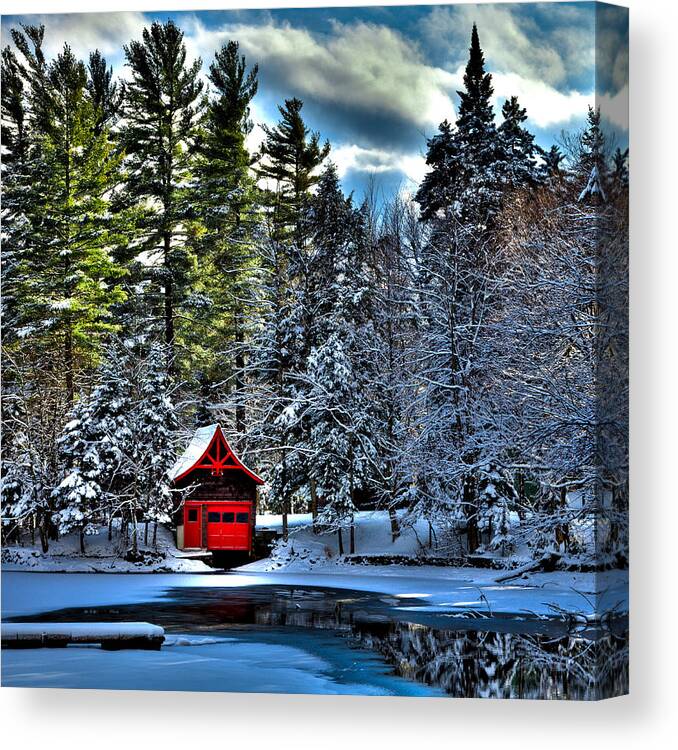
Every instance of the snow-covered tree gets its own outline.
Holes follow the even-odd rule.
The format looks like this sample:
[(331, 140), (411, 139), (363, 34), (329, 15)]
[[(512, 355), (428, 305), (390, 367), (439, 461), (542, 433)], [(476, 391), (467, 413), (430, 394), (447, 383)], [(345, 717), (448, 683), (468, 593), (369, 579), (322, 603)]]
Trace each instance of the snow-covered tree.
[(130, 375), (135, 365), (130, 352), (118, 342), (108, 347), (93, 390), (77, 402), (59, 440), (59, 446), (62, 477), (53, 494), (57, 508), (56, 521), (62, 534), (75, 530), (79, 530), (81, 551), (85, 552), (85, 535), (98, 532), (98, 522), (103, 518), (110, 520), (117, 509), (118, 497), (127, 490), (132, 480), (131, 468), (127, 459), (136, 438), (131, 421), (134, 410), (134, 397)]
[(503, 119), (497, 131), (499, 144), (501, 162), (500, 179), (504, 189), (516, 189), (534, 186), (537, 181), (536, 148), (533, 135), (522, 125), (527, 119), (527, 110), (520, 106), (517, 97), (513, 96), (506, 100), (502, 108)]
[(133, 506), (131, 516), (133, 525), (132, 554), (136, 553), (138, 537), (136, 506), (140, 509), (146, 522), (146, 542), (148, 533), (148, 521), (154, 521), (153, 544), (157, 538), (157, 523), (170, 523), (175, 506), (168, 482), (168, 472), (176, 458), (174, 444), (179, 425), (173, 399), (173, 384), (167, 371), (168, 347), (156, 342), (151, 345), (147, 354), (142, 361), (138, 377), (138, 389), (135, 407), (131, 415), (131, 429), (133, 440), (128, 456), (133, 473)]
[(501, 177), (503, 156), (499, 144), (492, 103), (493, 88), (491, 74), (486, 72), (484, 56), (480, 45), (477, 27), (473, 25), (469, 57), (464, 76), (464, 90), (458, 92), (460, 103), (455, 129), (446, 121), (441, 124), (440, 133), (428, 142), (427, 164), (432, 168), (424, 178), (417, 194), (424, 221), (444, 214), (479, 230), (483, 230), (491, 224), (500, 207), (502, 191)]

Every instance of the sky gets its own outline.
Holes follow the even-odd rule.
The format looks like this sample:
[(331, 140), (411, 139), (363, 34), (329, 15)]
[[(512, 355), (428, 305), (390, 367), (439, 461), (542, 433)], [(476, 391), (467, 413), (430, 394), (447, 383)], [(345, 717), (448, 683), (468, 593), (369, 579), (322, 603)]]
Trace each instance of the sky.
[(84, 60), (95, 47), (102, 51), (118, 76), (128, 76), (122, 45), (140, 37), (144, 26), (171, 18), (184, 30), (189, 58), (201, 57), (205, 72), (217, 49), (231, 39), (237, 40), (249, 64), (259, 63), (259, 91), (251, 106), (255, 126), (248, 143), (255, 151), (263, 136), (259, 123), (273, 124), (279, 120), (277, 106), (294, 95), (304, 101), (303, 112), (308, 125), (332, 143), (331, 159), (336, 163), (345, 189), (360, 196), (371, 179), (385, 195), (397, 190), (413, 192), (425, 173), (426, 138), (435, 134), (441, 120), (454, 120), (473, 25), (476, 21), (488, 71), (493, 74), (495, 109), (499, 116), (504, 99), (515, 94), (528, 111), (528, 126), (541, 146), (548, 147), (565, 131), (581, 130), (589, 105), (598, 104), (621, 146), (628, 142), (628, 38), (626, 9), (586, 2), (554, 3), (318, 8), (259, 10), (136, 12), (2, 16), (2, 45), (10, 44), (9, 29), (19, 23), (45, 23), (47, 53), (54, 56), (66, 41)]

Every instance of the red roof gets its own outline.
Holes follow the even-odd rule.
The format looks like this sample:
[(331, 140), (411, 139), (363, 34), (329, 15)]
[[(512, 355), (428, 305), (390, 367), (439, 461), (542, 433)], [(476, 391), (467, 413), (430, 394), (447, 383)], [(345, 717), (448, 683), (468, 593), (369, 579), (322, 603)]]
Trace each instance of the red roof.
[(196, 430), (191, 441), (182, 455), (169, 472), (169, 476), (172, 483), (176, 483), (195, 470), (200, 469), (210, 470), (212, 474), (219, 476), (226, 471), (235, 470), (242, 471), (257, 484), (264, 484), (263, 480), (240, 460), (231, 448), (219, 424), (213, 424)]

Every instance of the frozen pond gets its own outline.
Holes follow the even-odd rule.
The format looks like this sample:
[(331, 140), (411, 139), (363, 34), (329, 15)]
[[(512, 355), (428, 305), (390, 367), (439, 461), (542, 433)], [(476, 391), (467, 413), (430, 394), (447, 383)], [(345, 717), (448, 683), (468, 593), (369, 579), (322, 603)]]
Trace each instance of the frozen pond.
[(6, 686), (29, 686), (338, 694), (560, 698), (592, 699), (624, 690), (628, 679), (626, 626), (622, 620), (594, 629), (542, 617), (506, 616), (486, 608), (455, 610), (457, 604), (487, 602), (493, 588), (515, 597), (517, 586), (477, 588), (470, 598), (468, 582), (436, 582), (423, 588), (421, 581), (391, 580), (386, 592), (374, 593), (380, 582), (354, 576), (340, 587), (338, 577), (269, 574), (185, 575), (123, 575), (10, 573), (2, 574), (2, 618), (55, 621), (148, 621), (165, 627), (167, 641), (160, 652), (106, 652), (94, 647), (2, 652), (2, 683)]

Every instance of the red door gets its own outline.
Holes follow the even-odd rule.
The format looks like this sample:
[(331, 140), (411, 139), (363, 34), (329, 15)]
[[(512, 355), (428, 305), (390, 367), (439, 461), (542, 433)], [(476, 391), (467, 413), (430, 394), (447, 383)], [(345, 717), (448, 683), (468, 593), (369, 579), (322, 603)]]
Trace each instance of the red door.
[(246, 502), (232, 502), (230, 503), (212, 503), (207, 506), (207, 547), (211, 550), (249, 550), (251, 539), (251, 504)]
[(186, 505), (184, 509), (184, 548), (202, 548), (202, 542), (201, 505)]

